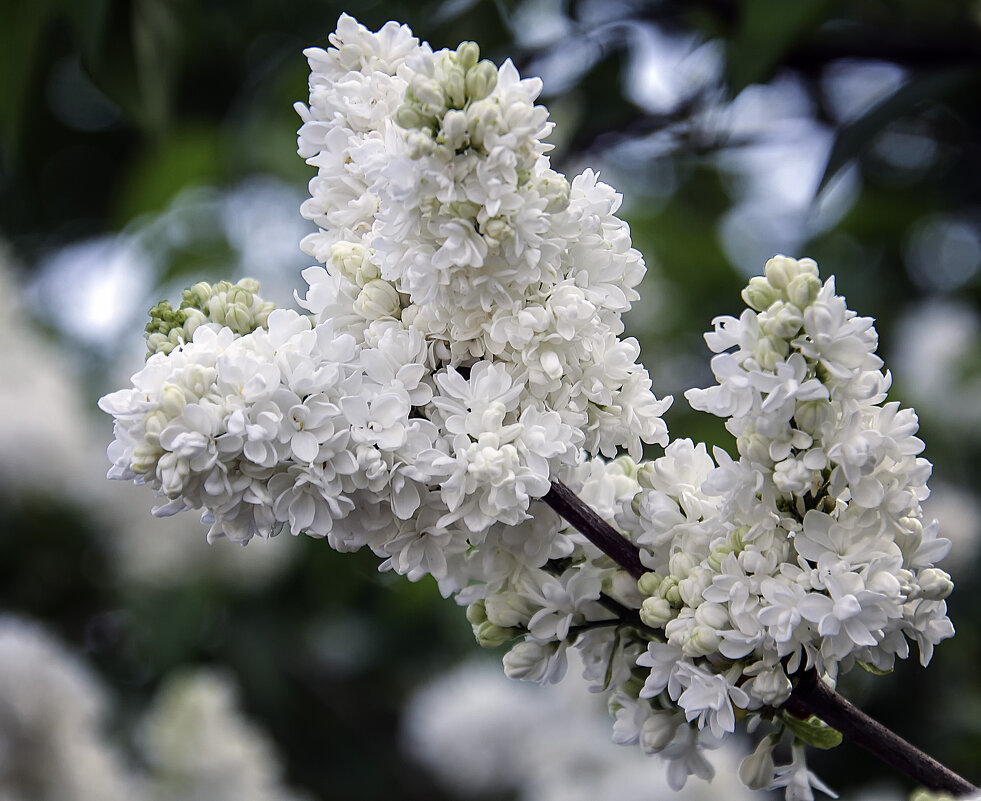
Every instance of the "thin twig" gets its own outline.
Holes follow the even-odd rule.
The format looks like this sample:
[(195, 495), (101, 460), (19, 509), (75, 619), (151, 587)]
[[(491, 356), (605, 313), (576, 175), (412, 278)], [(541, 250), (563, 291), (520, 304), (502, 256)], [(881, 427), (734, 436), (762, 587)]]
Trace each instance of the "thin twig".
[[(814, 715), (849, 739), (921, 785), (931, 790), (961, 795), (977, 793), (979, 789), (857, 708), (817, 678), (815, 671), (811, 670), (802, 675), (784, 707), (792, 714), (804, 718)], [(551, 490), (543, 499), (552, 509), (576, 528), (591, 542), (636, 579), (647, 572), (641, 561), (638, 548), (605, 521), (562, 482), (553, 481)]]

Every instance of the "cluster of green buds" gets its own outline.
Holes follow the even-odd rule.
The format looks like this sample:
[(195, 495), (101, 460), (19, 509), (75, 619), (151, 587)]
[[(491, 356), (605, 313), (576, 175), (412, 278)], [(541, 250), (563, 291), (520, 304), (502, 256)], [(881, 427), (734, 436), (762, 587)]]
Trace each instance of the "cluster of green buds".
[(194, 330), (204, 323), (216, 323), (229, 328), (239, 335), (245, 335), (261, 327), (266, 327), (269, 314), (275, 309), (275, 304), (263, 300), (259, 295), (259, 282), (246, 277), (234, 285), (225, 280), (212, 285), (205, 282), (200, 282), (184, 290), (179, 308), (174, 309), (168, 300), (162, 301), (150, 310), (150, 320), (145, 328), (148, 353), (147, 358), (158, 352), (167, 354), (180, 345), (191, 340)]
[(478, 601), (467, 606), (466, 617), (471, 624), (475, 639), (480, 646), (486, 648), (495, 648), (512, 640), (524, 633), (521, 629), (499, 624), (505, 621), (494, 622), (488, 618), (487, 609), (484, 601)]
[(811, 259), (795, 259), (779, 256), (769, 260), (765, 266), (765, 275), (752, 278), (741, 294), (746, 304), (759, 313), (758, 320), (763, 336), (759, 338), (754, 356), (763, 369), (772, 370), (778, 362), (786, 358), (789, 352), (789, 343), (800, 331), (804, 322), (803, 311), (817, 299), (822, 285), (819, 277), (817, 264)]
[(489, 60), (480, 60), (479, 46), (473, 42), (462, 42), (456, 50), (440, 54), (433, 75), (418, 74), (413, 77), (407, 90), (404, 103), (396, 112), (395, 121), (404, 128), (425, 130), (438, 143), (457, 151), (469, 146), (480, 147), (482, 143), (481, 121), (486, 119), (489, 109), (482, 108), (481, 103), (492, 93), (497, 84), (498, 68)]

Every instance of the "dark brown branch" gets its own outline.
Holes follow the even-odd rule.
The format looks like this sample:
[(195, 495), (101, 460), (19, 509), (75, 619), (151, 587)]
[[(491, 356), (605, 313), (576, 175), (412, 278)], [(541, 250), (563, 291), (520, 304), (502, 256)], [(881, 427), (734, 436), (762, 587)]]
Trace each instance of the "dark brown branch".
[(977, 793), (978, 788), (911, 744), (853, 705), (818, 678), (813, 669), (806, 672), (801, 678), (784, 707), (789, 712), (800, 717), (816, 716), (830, 726), (840, 731), (842, 735), (929, 790), (946, 792), (958, 796)]
[[(792, 714), (804, 718), (814, 715), (852, 741), (924, 787), (957, 795), (977, 793), (979, 789), (915, 747), (857, 708), (817, 678), (816, 672), (812, 670), (802, 675), (784, 708)], [(552, 488), (543, 499), (553, 510), (570, 523), (603, 552), (636, 579), (647, 571), (640, 560), (638, 549), (604, 520), (562, 482), (552, 482)]]
[(627, 571), (633, 578), (638, 579), (647, 571), (641, 562), (638, 549), (604, 520), (590, 507), (581, 500), (574, 492), (561, 482), (553, 481), (551, 490), (542, 498), (554, 511), (570, 523), (592, 543)]

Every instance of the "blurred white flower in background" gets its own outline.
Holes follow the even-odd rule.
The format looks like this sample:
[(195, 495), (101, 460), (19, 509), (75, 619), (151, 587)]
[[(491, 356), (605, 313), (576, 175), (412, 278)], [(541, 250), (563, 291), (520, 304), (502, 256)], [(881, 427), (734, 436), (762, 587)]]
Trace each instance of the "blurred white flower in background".
[(270, 739), (238, 711), (235, 685), (223, 674), (206, 670), (195, 670), (179, 675), (166, 683), (142, 721), (137, 737), (152, 772), (148, 784), (148, 799), (155, 801), (299, 801), (300, 798), (280, 785), (282, 769)]
[[(71, 654), (40, 626), (11, 615), (0, 617), (0, 800), (5, 801), (266, 801), (300, 801), (301, 797), (281, 784), (282, 768), (270, 740), (238, 710), (235, 686), (225, 675), (206, 670), (189, 671), (167, 682), (138, 726), (139, 763), (148, 767), (140, 770), (109, 737), (112, 708), (108, 694), (83, 662)], [(124, 733), (118, 743), (130, 741)]]
[(7, 494), (47, 492), (52, 486), (77, 498), (85, 498), (97, 485), (102, 486), (101, 448), (91, 437), (84, 402), (79, 393), (79, 376), (73, 371), (70, 359), (39, 334), (24, 313), (12, 266), (0, 242), (0, 366), (4, 379), (0, 384), (0, 483)]
[[(585, 681), (577, 678), (582, 668), (574, 666), (560, 684), (539, 686), (507, 679), (495, 662), (477, 661), (459, 666), (419, 689), (407, 705), (403, 722), (403, 740), (408, 751), (448, 786), (463, 795), (515, 792), (521, 801), (596, 801), (601, 798), (622, 801), (649, 801), (653, 798), (671, 797), (683, 801), (698, 801), (722, 798), (735, 801), (757, 797), (736, 779), (740, 750), (728, 743), (712, 757), (718, 772), (712, 782), (690, 782), (676, 795), (667, 782), (667, 763), (646, 758), (640, 749), (621, 748), (611, 742), (610, 719), (601, 695), (591, 695)], [(578, 661), (578, 653), (570, 649), (569, 659)]]
[(109, 705), (103, 689), (84, 665), (50, 637), (41, 627), (12, 616), (2, 616), (0, 620), (0, 798), (4, 801), (121, 801), (133, 799), (137, 784), (120, 753), (106, 741), (104, 729)]

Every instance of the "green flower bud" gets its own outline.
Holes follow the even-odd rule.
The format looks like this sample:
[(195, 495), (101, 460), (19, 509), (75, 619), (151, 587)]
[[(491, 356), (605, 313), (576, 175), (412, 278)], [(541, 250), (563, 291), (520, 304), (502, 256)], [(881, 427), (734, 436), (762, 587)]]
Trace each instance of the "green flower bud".
[(463, 69), (458, 66), (451, 66), (446, 72), (443, 85), (447, 104), (451, 109), (462, 109), (467, 102), (466, 75)]
[(753, 353), (754, 357), (763, 369), (770, 371), (775, 370), (777, 363), (785, 359), (789, 352), (789, 346), (786, 340), (772, 335), (768, 335), (760, 338), (757, 342)]
[(644, 596), (653, 596), (658, 593), (658, 589), (663, 579), (660, 575), (655, 572), (648, 572), (643, 574), (637, 582), (638, 589)]
[(658, 597), (648, 597), (644, 601), (639, 611), (639, 615), (643, 623), (648, 626), (654, 628), (663, 628), (665, 624), (676, 616), (676, 612), (667, 599)]
[(425, 114), (415, 106), (408, 103), (405, 103), (396, 110), (394, 117), (396, 124), (403, 128), (408, 129), (434, 128), (436, 123), (435, 117), (430, 116)]
[(175, 384), (168, 383), (163, 387), (161, 401), (161, 408), (164, 414), (171, 418), (176, 418), (183, 412), (187, 402), (183, 390)]
[(777, 256), (768, 260), (765, 265), (764, 271), (766, 278), (774, 289), (780, 291), (784, 290), (794, 278), (801, 273), (797, 260), (783, 256)]
[(473, 626), (474, 635), (477, 642), (481, 647), (488, 648), (495, 648), (512, 640), (521, 633), (518, 629), (506, 628), (497, 626), (489, 621)]
[(721, 637), (715, 629), (702, 625), (696, 625), (691, 630), (682, 647), (683, 652), (686, 656), (693, 657), (706, 656), (717, 651), (721, 643)]
[(133, 459), (130, 467), (135, 473), (144, 474), (148, 474), (154, 472), (160, 456), (164, 453), (162, 449), (147, 442), (136, 445), (134, 449)]
[(484, 601), (480, 600), (468, 605), (466, 612), (466, 619), (474, 626), (481, 624), (487, 620), (485, 605)]
[(729, 544), (724, 544), (712, 550), (707, 558), (709, 565), (717, 572), (722, 572), (722, 564), (726, 557), (733, 552), (733, 548)]
[(803, 314), (797, 306), (783, 301), (776, 301), (765, 313), (761, 314), (761, 327), (766, 334), (784, 340), (789, 340), (797, 335), (803, 324)]
[(227, 307), (225, 315), (225, 324), (234, 331), (242, 333), (247, 333), (254, 330), (252, 310), (244, 303), (232, 303)]
[(786, 293), (789, 301), (801, 309), (806, 309), (817, 298), (822, 285), (818, 276), (809, 272), (800, 274), (790, 281), (786, 289)]
[(473, 102), (483, 100), (491, 94), (496, 86), (498, 78), (498, 69), (490, 60), (483, 60), (466, 71), (466, 92), (469, 102)]
[(464, 41), (458, 47), (456, 53), (456, 59), (457, 63), (465, 72), (468, 71), (478, 63), (480, 51), (479, 46), (476, 42), (470, 41)]
[(450, 109), (443, 117), (441, 130), (437, 141), (456, 151), (463, 149), (469, 142), (467, 126), (468, 122), (467, 115), (462, 110)]
[(658, 588), (658, 594), (673, 606), (678, 607), (682, 606), (682, 600), (678, 584), (678, 579), (673, 576), (667, 576)]
[(547, 200), (545, 210), (550, 213), (556, 213), (565, 210), (568, 206), (570, 194), (570, 185), (563, 175), (550, 170), (548, 173), (541, 177), (538, 189), (539, 193)]
[(764, 311), (779, 298), (779, 292), (774, 289), (766, 278), (761, 276), (756, 276), (750, 279), (749, 285), (742, 290), (741, 296), (745, 303), (751, 308), (760, 312)]

